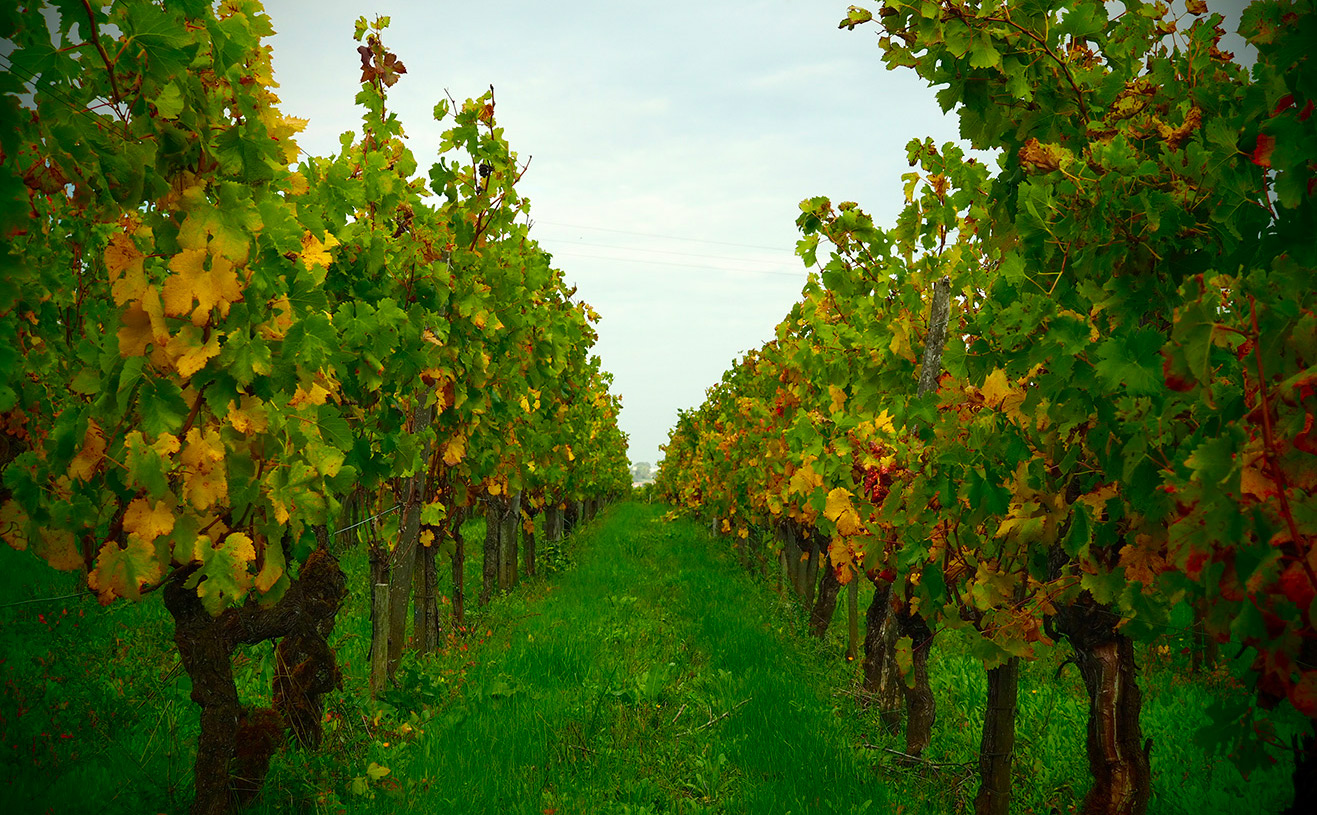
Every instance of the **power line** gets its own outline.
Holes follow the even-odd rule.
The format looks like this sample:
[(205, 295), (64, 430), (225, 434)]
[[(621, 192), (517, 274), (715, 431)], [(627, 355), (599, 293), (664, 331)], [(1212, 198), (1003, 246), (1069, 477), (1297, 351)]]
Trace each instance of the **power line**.
[(534, 219), (533, 223), (577, 229), (584, 229), (621, 234), (672, 240), (695, 243), (731, 246), (745, 248), (763, 249), (777, 252), (790, 251), (779, 246), (769, 246), (710, 240), (697, 239), (685, 237), (633, 231), (548, 221)]
[[(131, 138), (112, 125), (116, 124), (113, 120), (109, 120), (74, 102), (66, 95), (55, 90), (54, 84), (47, 83), (44, 92), (75, 113), (83, 116), (96, 125), (97, 129), (117, 137), (125, 143), (139, 143), (141, 139)], [(0, 66), (17, 76), (25, 87), (29, 89), (35, 101), (36, 94), (43, 92), (39, 85), (39, 75), (16, 68), (7, 55), (0, 55)], [(115, 107), (107, 100), (104, 105)]]
[(741, 263), (761, 263), (762, 261), (753, 258), (737, 257), (722, 255), (712, 255), (701, 253), (693, 253), (635, 247), (612, 244), (601, 244), (578, 240), (571, 241), (571, 245), (579, 245), (620, 250), (622, 251), (679, 256), (713, 260), (724, 260)]
[(92, 594), (90, 591), (83, 591), (75, 593), (50, 597), (34, 598), (0, 605), (0, 609), (5, 609), (24, 605), (70, 599)]
[(712, 266), (630, 258), (610, 257), (580, 253), (571, 251), (559, 251), (551, 254), (564, 255), (614, 262), (709, 270), (731, 273), (774, 275), (791, 277), (803, 281), (803, 275), (795, 273), (762, 269), (733, 269)]

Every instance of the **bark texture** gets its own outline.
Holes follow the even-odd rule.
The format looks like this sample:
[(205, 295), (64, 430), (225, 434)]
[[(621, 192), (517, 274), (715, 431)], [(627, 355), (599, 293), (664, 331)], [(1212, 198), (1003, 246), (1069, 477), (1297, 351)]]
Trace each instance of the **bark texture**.
[(430, 533), (430, 544), (418, 546), (415, 564), (413, 611), (413, 640), (415, 649), (422, 654), (437, 650), (442, 634), (442, 621), (439, 613), (437, 556), (444, 533), (442, 526), (425, 526), (421, 531)]
[[(301, 743), (314, 747), (319, 741), (323, 694), (338, 686), (341, 678), (326, 639), (346, 591), (344, 578), (336, 560), (320, 548), (309, 557), (296, 580), (279, 601), (267, 609), (254, 602), (212, 618), (184, 577), (166, 584), (163, 590), (165, 606), (175, 620), (175, 641), (183, 666), (193, 683), (191, 698), (200, 708), (201, 729), (194, 769), (196, 796), (192, 810), (195, 815), (224, 815), (235, 801), (248, 800), (259, 791), (272, 755), (282, 743), (284, 727), (290, 727)], [(281, 637), (273, 694), (276, 707), (252, 711), (241, 706), (234, 681), (231, 659), (234, 648)], [(236, 768), (242, 777), (236, 780), (232, 773)]]
[(803, 534), (798, 539), (805, 553), (804, 593), (803, 597), (805, 610), (811, 611), (815, 601), (816, 590), (820, 568), (819, 563), (821, 555), (817, 539), (811, 534)]
[(1076, 603), (1060, 610), (1056, 618), (1056, 629), (1068, 639), (1075, 651), (1075, 659), (1090, 700), (1086, 747), (1094, 783), (1084, 801), (1082, 815), (1145, 815), (1151, 794), (1150, 761), (1151, 740), (1144, 741), (1140, 728), (1141, 693), (1136, 680), (1137, 673), (1132, 642), (1114, 629), (1119, 618), (1084, 594)]
[(509, 590), (515, 587), (519, 581), (518, 568), (519, 553), (518, 549), (522, 499), (522, 493), (519, 491), (510, 496), (502, 516), (500, 532), (500, 589)]
[(824, 553), (819, 556), (824, 560), (823, 574), (820, 580), (816, 600), (811, 610), (810, 625), (810, 633), (814, 636), (821, 639), (825, 637), (835, 611), (838, 597), (841, 587), (830, 561)]
[(390, 576), (390, 559), (388, 550), (377, 541), (371, 541), (368, 552), (370, 570), (372, 635), (369, 656), (369, 678), (372, 696), (376, 695), (386, 687), (389, 679), (388, 666), (388, 624), (390, 604), (389, 584)]
[(465, 626), (465, 592), (464, 588), (465, 570), (465, 541), (462, 529), (468, 510), (464, 507), (450, 520), (454, 547), (451, 566), (453, 583), (452, 597), (453, 626), (460, 628)]
[(556, 502), (545, 509), (545, 537), (547, 541), (552, 542), (560, 541), (563, 537), (563, 510)]
[(979, 757), (980, 787), (975, 799), (975, 815), (1008, 815), (1011, 796), (1011, 774), (1015, 737), (1015, 723), (1017, 708), (1019, 659), (1013, 656), (1004, 665), (988, 670), (987, 699)]
[(486, 528), (482, 574), (482, 585), (478, 600), (481, 606), (487, 605), (499, 585), (499, 555), (501, 520), (504, 500), (497, 497), (486, 497)]
[(853, 574), (847, 588), (848, 645), (846, 655), (847, 662), (852, 662), (857, 658), (859, 641), (858, 632), (858, 594), (860, 578), (858, 574)]
[(931, 742), (931, 731), (936, 719), (936, 704), (931, 690), (927, 665), (934, 634), (920, 614), (910, 614), (907, 606), (894, 613), (898, 637), (908, 637), (912, 640), (913, 684), (908, 686), (903, 680), (901, 686), (905, 700), (907, 713), (906, 728), (906, 753), (911, 756), (919, 757)]
[(536, 575), (537, 566), (536, 562), (537, 548), (536, 534), (534, 528), (534, 517), (538, 512), (527, 513), (529, 521), (523, 529), (524, 559), (525, 570), (528, 577), (532, 577)]
[(902, 680), (895, 661), (896, 625), (890, 603), (891, 585), (885, 584), (876, 588), (873, 600), (866, 613), (866, 634), (864, 640), (864, 688), (867, 704), (877, 710), (883, 726), (890, 732), (896, 732), (900, 726), (903, 705)]

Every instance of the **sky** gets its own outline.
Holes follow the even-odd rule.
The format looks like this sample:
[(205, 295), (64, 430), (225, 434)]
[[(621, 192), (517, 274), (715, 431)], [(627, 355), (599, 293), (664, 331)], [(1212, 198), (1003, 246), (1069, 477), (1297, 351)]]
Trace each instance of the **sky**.
[(800, 200), (819, 195), (858, 202), (881, 224), (892, 223), (903, 201), (900, 174), (909, 171), (904, 147), (911, 138), (956, 139), (956, 119), (942, 114), (931, 91), (909, 70), (884, 69), (874, 24), (840, 31), (846, 0), (670, 0), (662, 3), (526, 2), (276, 2), (266, 4), (277, 34), (270, 41), (283, 112), (311, 120), (298, 142), (309, 155), (336, 154), (341, 133), (359, 128), (361, 116), (353, 103), (361, 70), (352, 30), (357, 16), (392, 18), (383, 42), (409, 70), (391, 90), (389, 105), (400, 117), (423, 175), (433, 163), (443, 126), (432, 119), (434, 105), (448, 93), (459, 101), (495, 88), (498, 121), (520, 159), (533, 159), (517, 189), (531, 201), (532, 234), (602, 318), (596, 350), (622, 399), (621, 429), (629, 435), (631, 460), (657, 463), (678, 410), (696, 407), (737, 356), (766, 342), (799, 295), (808, 271), (794, 254)]

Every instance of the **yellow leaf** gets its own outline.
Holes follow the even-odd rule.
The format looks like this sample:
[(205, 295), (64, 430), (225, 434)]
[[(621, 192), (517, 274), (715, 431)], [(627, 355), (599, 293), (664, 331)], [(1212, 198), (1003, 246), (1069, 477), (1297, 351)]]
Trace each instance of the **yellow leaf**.
[(1145, 588), (1154, 585), (1157, 576), (1169, 568), (1166, 559), (1160, 554), (1162, 547), (1159, 542), (1145, 534), (1137, 534), (1134, 542), (1121, 548), (1120, 553), (1120, 565), (1124, 567), (1126, 580), (1139, 581)]
[(304, 385), (299, 384), (292, 398), (289, 403), (289, 407), (298, 407), (304, 404), (319, 405), (324, 405), (331, 392), (315, 381), (308, 390)]
[(154, 508), (146, 498), (136, 498), (129, 505), (124, 515), (123, 526), (125, 531), (145, 541), (153, 541), (161, 535), (168, 535), (174, 528), (175, 518), (169, 507), (162, 501), (156, 501)]
[(566, 445), (565, 447), (569, 461), (574, 461), (575, 457), (574, 453), (570, 445)]
[(519, 404), (521, 408), (524, 413), (531, 413), (531, 407), (527, 396), (523, 395), (520, 400)]
[[(907, 319), (897, 319), (892, 324), (892, 338), (889, 344), (889, 350), (894, 354), (911, 361), (915, 361), (915, 355), (910, 340), (910, 327)], [(903, 311), (902, 318), (906, 316)]]
[(88, 426), (83, 441), (83, 445), (80, 451), (70, 463), (68, 471), (71, 477), (86, 481), (91, 479), (102, 461), (106, 447), (103, 431), (93, 419), (88, 421)]
[(458, 436), (449, 440), (445, 445), (443, 455), (443, 460), (446, 465), (451, 467), (457, 465), (464, 458), (466, 439), (462, 436)]
[(489, 495), (494, 496), (498, 496), (502, 494), (503, 490), (502, 485), (497, 482), (491, 482), (488, 488)]
[(268, 417), (262, 400), (254, 396), (242, 395), (240, 405), (231, 400), (228, 405), (227, 420), (237, 431), (246, 435), (265, 432), (268, 428)]
[(180, 443), (176, 436), (168, 433), (161, 433), (150, 447), (159, 455), (163, 457), (169, 456), (177, 452), (180, 448)]
[(1241, 495), (1248, 495), (1260, 501), (1266, 501), (1279, 495), (1280, 491), (1278, 485), (1263, 470), (1265, 463), (1265, 456), (1259, 455), (1242, 468), (1240, 489)]
[(85, 564), (84, 557), (77, 544), (74, 532), (66, 529), (42, 529), (35, 547), (36, 553), (50, 564), (53, 568), (63, 571), (70, 571), (82, 568)]
[(1022, 389), (1008, 381), (1004, 371), (996, 369), (987, 378), (980, 390), (986, 404), (992, 407), (1000, 409), (1009, 416), (1016, 417), (1020, 416), (1019, 408), (1025, 397)]
[(338, 239), (331, 233), (326, 232), (326, 237), (324, 242), (308, 231), (303, 237), (302, 242), (303, 249), (299, 256), (308, 272), (316, 266), (327, 268), (332, 262), (331, 249), (339, 245)]
[(852, 492), (840, 487), (830, 491), (827, 497), (824, 512), (825, 517), (835, 523), (839, 534), (849, 537), (860, 532), (862, 528), (859, 517), (851, 502)]
[(1106, 502), (1117, 495), (1117, 484), (1113, 483), (1102, 486), (1078, 498), (1077, 502), (1086, 504), (1090, 508), (1092, 516), (1095, 520), (1100, 519), (1105, 510)]
[(100, 603), (107, 604), (117, 596), (132, 599), (139, 599), (141, 586), (157, 579), (161, 573), (161, 567), (156, 558), (156, 550), (151, 542), (131, 537), (126, 546), (121, 547), (116, 541), (108, 541), (101, 548), (97, 556), (95, 569), (88, 575), (88, 586), (98, 592)]
[[(234, 264), (228, 258), (199, 249), (184, 249), (171, 260), (169, 267), (175, 273), (165, 280), (162, 292), (165, 314), (169, 316), (185, 316), (192, 311), (191, 319), (194, 325), (201, 326), (209, 320), (212, 308), (218, 307), (221, 316), (228, 316), (230, 304), (242, 300), (242, 290)], [(197, 304), (196, 310), (192, 310), (194, 300)]]
[(277, 542), (272, 545), (267, 541), (264, 546), (264, 562), (263, 567), (255, 580), (255, 588), (263, 594), (269, 592), (284, 574), (286, 568), (286, 564), (282, 548)]
[(841, 536), (834, 536), (830, 543), (828, 553), (829, 561), (835, 570), (839, 582), (843, 585), (848, 584), (859, 567), (859, 563), (863, 558), (863, 552), (858, 552), (853, 549), (850, 542), (855, 539)]
[[(270, 317), (258, 327), (258, 331), (263, 339), (272, 340), (282, 339), (293, 323), (291, 303), (285, 294), (271, 300), (267, 303), (267, 313)], [(253, 362), (253, 370), (259, 374), (268, 373), (268, 367), (262, 362), (259, 367)]]
[(158, 291), (153, 287), (147, 287), (140, 298), (121, 314), (122, 326), (117, 333), (120, 355), (126, 358), (144, 355), (148, 344), (163, 346), (169, 338), (169, 332), (164, 317), (163, 307)]
[[(292, 136), (305, 128), (308, 120), (301, 118), (284, 115), (267, 108), (269, 112), (261, 118), (266, 123), (268, 135), (279, 142), (280, 151), (286, 164), (292, 164), (298, 161), (300, 150)], [(305, 185), (305, 179), (301, 182)]]
[(166, 346), (166, 353), (171, 357), (180, 376), (184, 378), (189, 378), (204, 368), (208, 360), (218, 355), (220, 351), (219, 341), (220, 331), (211, 331), (209, 340), (202, 342), (202, 331), (196, 327), (184, 325), (178, 333), (171, 337)]
[(831, 400), (830, 413), (834, 415), (841, 412), (844, 408), (847, 396), (844, 390), (834, 385), (829, 385), (828, 387)]
[(287, 177), (284, 181), (284, 189), (289, 195), (298, 196), (306, 194), (309, 190), (309, 185), (307, 180), (303, 174), (299, 172), (294, 172)]
[(194, 426), (187, 435), (187, 444), (182, 453), (181, 462), (187, 469), (184, 475), (183, 495), (197, 510), (204, 510), (227, 499), (227, 483), (224, 465), (224, 447), (219, 435), (214, 429), (203, 432)]
[(428, 548), (432, 546), (435, 536), (431, 529), (423, 529), (420, 534), (420, 538), (419, 539), (422, 546)]
[(29, 522), (29, 518), (17, 501), (9, 500), (0, 505), (0, 537), (12, 548), (18, 551), (25, 551), (29, 545), (24, 529)]
[(255, 560), (255, 550), (252, 539), (244, 533), (234, 532), (227, 536), (222, 547), (236, 560), (249, 563)]
[(109, 244), (104, 253), (104, 260), (111, 284), (111, 292), (115, 303), (120, 306), (139, 299), (147, 287), (144, 272), (144, 256), (130, 236), (122, 231), (111, 236)]
[(277, 499), (271, 498), (271, 502), (274, 509), (276, 521), (281, 524), (286, 524), (290, 517), (290, 512), (286, 504)]
[(211, 254), (224, 257), (240, 267), (246, 263), (250, 248), (250, 235), (229, 225), (219, 211), (218, 207), (209, 200), (204, 182), (183, 190), (181, 208), (189, 210), (189, 214), (180, 227), (178, 235), (178, 244), (182, 249), (208, 250)]
[(822, 477), (813, 470), (812, 465), (813, 457), (808, 457), (792, 475), (789, 482), (789, 495), (796, 495), (807, 496), (812, 493), (815, 488), (822, 486)]

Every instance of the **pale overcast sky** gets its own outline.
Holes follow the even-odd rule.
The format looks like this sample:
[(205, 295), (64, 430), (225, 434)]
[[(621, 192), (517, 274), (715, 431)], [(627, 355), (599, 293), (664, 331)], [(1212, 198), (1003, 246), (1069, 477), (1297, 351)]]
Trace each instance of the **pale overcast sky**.
[(670, 0), (662, 3), (576, 2), (266, 2), (275, 28), (274, 65), (284, 112), (311, 119), (298, 142), (311, 155), (335, 153), (340, 133), (360, 126), (353, 102), (361, 70), (352, 28), (357, 16), (391, 16), (385, 42), (409, 70), (390, 93), (390, 108), (399, 114), (424, 175), (434, 160), (440, 130), (430, 112), (447, 89), (459, 102), (495, 86), (498, 118), (514, 150), (534, 161), (518, 188), (531, 199), (532, 233), (602, 318), (596, 350), (623, 399), (622, 428), (630, 437), (631, 460), (657, 462), (678, 409), (696, 407), (736, 356), (770, 339), (775, 326), (799, 297), (807, 272), (793, 253), (799, 200), (816, 195), (859, 202), (882, 224), (891, 224), (903, 200), (899, 176), (909, 170), (903, 148), (910, 138), (931, 136), (939, 143), (956, 137), (956, 125), (912, 71), (884, 71), (873, 24), (848, 32), (837, 27), (849, 4), (843, 0)]

